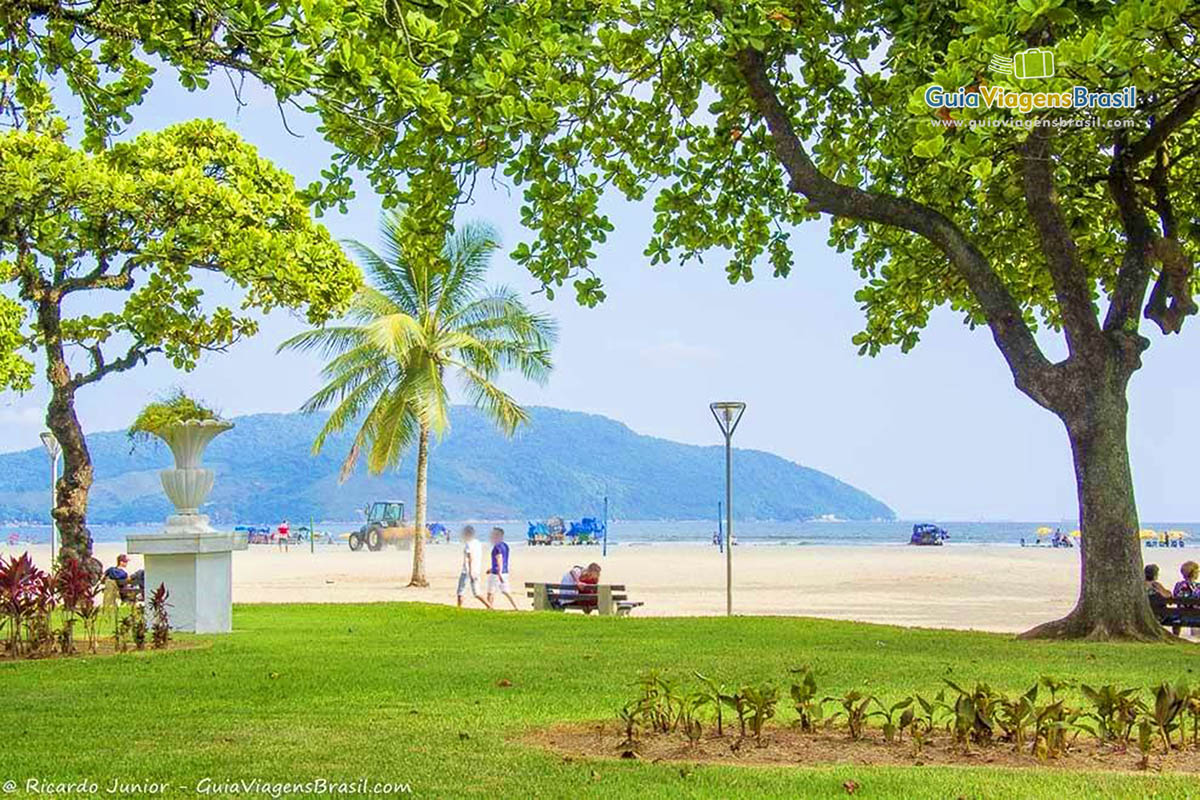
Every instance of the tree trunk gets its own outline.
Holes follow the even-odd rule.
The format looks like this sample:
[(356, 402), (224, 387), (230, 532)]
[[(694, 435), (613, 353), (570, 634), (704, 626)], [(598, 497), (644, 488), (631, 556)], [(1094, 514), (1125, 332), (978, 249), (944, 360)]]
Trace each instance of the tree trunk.
[(1142, 553), (1127, 442), (1127, 408), (1124, 381), (1118, 387), (1090, 388), (1075, 395), (1084, 399), (1079, 407), (1061, 412), (1071, 442), (1080, 512), (1081, 548), (1080, 594), (1074, 610), (1066, 617), (1039, 626), (1022, 635), (1026, 638), (1117, 639), (1159, 641), (1169, 637), (1150, 609), (1144, 583)]
[(58, 525), (62, 543), (60, 558), (76, 557), (84, 562), (91, 554), (91, 541), (86, 522), (89, 492), (94, 478), (92, 463), (82, 427), (75, 411), (75, 388), (65, 356), (61, 334), (61, 317), (60, 300), (47, 296), (38, 303), (38, 324), (44, 339), (47, 379), (52, 390), (45, 422), (62, 447), (63, 471), (55, 489), (53, 516)]
[(413, 545), (413, 559), (412, 576), (408, 585), (412, 587), (428, 587), (429, 583), (426, 576), (425, 553), (425, 544), (429, 431), (428, 426), (422, 425), (419, 436), (416, 470), (416, 488)]

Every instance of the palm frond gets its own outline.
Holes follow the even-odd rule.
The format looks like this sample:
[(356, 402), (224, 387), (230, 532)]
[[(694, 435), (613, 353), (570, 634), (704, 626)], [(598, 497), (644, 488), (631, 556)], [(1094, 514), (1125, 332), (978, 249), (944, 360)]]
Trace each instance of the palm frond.
[(507, 435), (511, 436), (519, 425), (527, 423), (529, 419), (528, 413), (514, 399), (481, 373), (464, 364), (459, 367), (464, 380), (464, 388), (474, 405), (482, 411)]
[(470, 222), (458, 227), (447, 239), (442, 255), (446, 266), (437, 301), (437, 314), (439, 318), (453, 314), (457, 309), (470, 302), (479, 293), (490, 264), (491, 256), (499, 248), (499, 238), (495, 229), (485, 223)]
[(373, 291), (386, 295), (399, 309), (414, 315), (419, 312), (419, 303), (411, 285), (405, 278), (404, 270), (394, 265), (367, 245), (352, 239), (345, 242), (346, 247), (351, 251), (374, 285), (370, 287)]
[(281, 353), (288, 350), (304, 352), (316, 350), (326, 357), (342, 352), (362, 342), (362, 330), (357, 326), (327, 326), (306, 331), (287, 339), (278, 346), (276, 352)]

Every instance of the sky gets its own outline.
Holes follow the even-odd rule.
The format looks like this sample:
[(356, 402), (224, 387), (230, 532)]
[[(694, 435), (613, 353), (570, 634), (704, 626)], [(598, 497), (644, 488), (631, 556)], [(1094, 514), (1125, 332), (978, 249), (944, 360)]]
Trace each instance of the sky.
[[(519, 192), (480, 182), (473, 202), (459, 218), (489, 221), (500, 233), (503, 246), (494, 260), (491, 279), (526, 292), (531, 306), (551, 313), (561, 325), (553, 376), (544, 387), (509, 378), (502, 382), (521, 402), (601, 414), (621, 421), (639, 433), (695, 444), (717, 444), (722, 440), (707, 404), (728, 398), (748, 403), (734, 445), (765, 450), (833, 475), (876, 496), (909, 519), (1070, 521), (1078, 515), (1067, 439), (1059, 421), (1019, 393), (987, 330), (970, 331), (951, 311), (936, 312), (915, 351), (860, 358), (850, 340), (863, 321), (853, 296), (860, 283), (848, 256), (827, 248), (824, 223), (814, 223), (793, 232), (797, 261), (789, 279), (765, 277), (731, 287), (716, 253), (702, 264), (651, 266), (642, 255), (652, 223), (651, 205), (612, 198), (604, 206), (616, 228), (594, 264), (609, 298), (595, 310), (578, 306), (569, 287), (549, 302), (531, 277), (505, 255), (526, 235), (519, 222)], [(179, 386), (229, 415), (293, 411), (320, 385), (318, 356), (275, 352), (278, 343), (305, 326), (296, 316), (281, 311), (265, 319), (260, 334), (225, 353), (208, 355), (192, 374), (178, 373), (162, 360), (80, 390), (77, 407), (87, 432), (125, 428), (143, 404)], [(1151, 336), (1153, 344), (1130, 388), (1130, 446), (1142, 520), (1200, 521), (1200, 495), (1194, 488), (1193, 454), (1200, 450), (1200, 437), (1190, 415), (1200, 384), (1194, 365), (1196, 323), (1178, 337)], [(130, 135), (194, 117), (221, 119), (304, 185), (317, 177), (330, 152), (311, 120), (289, 111), (290, 136), (270, 95), (249, 86), (241, 108), (220, 75), (207, 92), (187, 93), (162, 69), (146, 103), (137, 109)], [(40, 387), (23, 395), (0, 393), (0, 452), (38, 447), (47, 393)], [(347, 215), (328, 214), (321, 220), (335, 236), (375, 244), (380, 200), (362, 180)], [(1047, 353), (1061, 358), (1060, 342), (1052, 335), (1042, 337)]]

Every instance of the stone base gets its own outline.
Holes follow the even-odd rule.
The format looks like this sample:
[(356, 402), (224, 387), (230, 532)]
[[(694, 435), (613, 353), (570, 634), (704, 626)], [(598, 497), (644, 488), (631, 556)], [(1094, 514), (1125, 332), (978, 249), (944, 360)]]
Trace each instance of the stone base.
[(246, 538), (227, 532), (220, 532), (209, 527), (207, 516), (187, 514), (169, 517), (164, 532), (153, 534), (135, 534), (127, 536), (127, 552), (144, 555), (145, 565), (145, 588), (148, 596), (162, 583), (169, 592), (171, 628), (178, 630), (201, 633), (231, 632), (232, 576), (232, 551), (246, 549)]

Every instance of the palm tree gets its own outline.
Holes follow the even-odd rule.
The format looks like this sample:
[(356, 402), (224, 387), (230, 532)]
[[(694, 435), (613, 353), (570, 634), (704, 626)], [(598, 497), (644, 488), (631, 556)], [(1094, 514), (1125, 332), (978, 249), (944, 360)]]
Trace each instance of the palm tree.
[(503, 287), (487, 288), (483, 283), (497, 240), (493, 229), (483, 224), (467, 224), (446, 238), (439, 258), (410, 258), (402, 239), (402, 215), (392, 210), (381, 217), (382, 254), (355, 240), (348, 243), (364, 267), (370, 283), (356, 294), (343, 325), (315, 328), (285, 341), (279, 349), (318, 350), (328, 361), (321, 372), (326, 384), (301, 406), (305, 413), (332, 408), (330, 416), (314, 442), (312, 451), (319, 452), (329, 435), (357, 425), (357, 432), (342, 466), (340, 480), (345, 481), (364, 451), (369, 472), (376, 474), (396, 466), (415, 440), (417, 450), (412, 586), (427, 586), (424, 552), (428, 461), (431, 437), (442, 437), (448, 428), (449, 377), (456, 374), (468, 399), (508, 435), (528, 419), (528, 413), (493, 381), (504, 370), (518, 370), (527, 378), (543, 384), (552, 369), (550, 350), (556, 338), (556, 324), (549, 317), (531, 312), (514, 291)]

